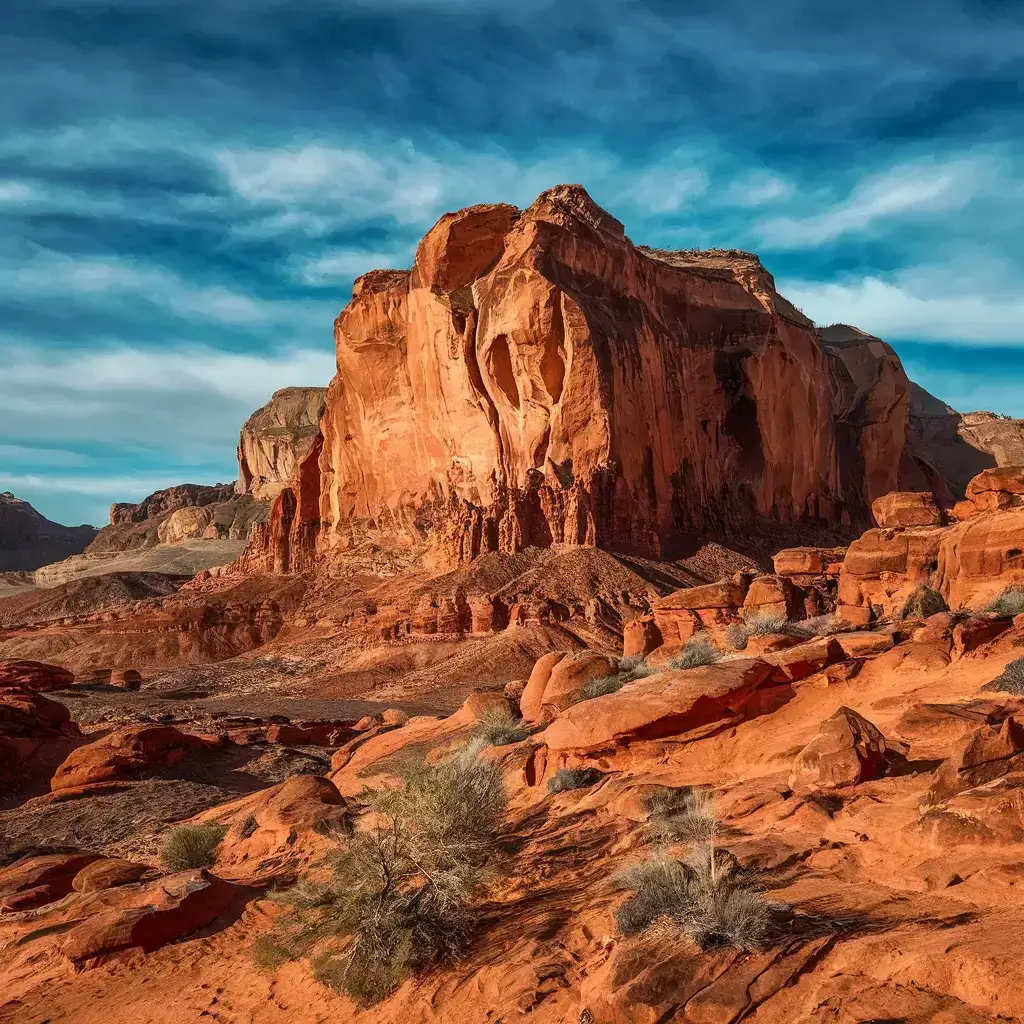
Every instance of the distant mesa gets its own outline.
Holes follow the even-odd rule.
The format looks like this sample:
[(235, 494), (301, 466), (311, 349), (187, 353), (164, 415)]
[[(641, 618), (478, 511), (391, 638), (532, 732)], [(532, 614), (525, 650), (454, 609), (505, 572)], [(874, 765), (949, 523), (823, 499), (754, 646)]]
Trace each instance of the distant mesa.
[(15, 572), (32, 571), (44, 565), (81, 552), (97, 535), (97, 529), (88, 525), (70, 527), (61, 525), (47, 519), (30, 504), (8, 491), (0, 494), (0, 572)]

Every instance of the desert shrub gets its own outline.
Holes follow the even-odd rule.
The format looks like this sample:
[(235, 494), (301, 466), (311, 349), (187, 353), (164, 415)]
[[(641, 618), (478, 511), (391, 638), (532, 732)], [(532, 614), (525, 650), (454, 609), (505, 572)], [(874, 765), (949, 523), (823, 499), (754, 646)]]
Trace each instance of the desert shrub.
[(555, 774), (549, 781), (547, 785), (548, 794), (553, 794), (590, 787), (602, 778), (602, 773), (596, 769), (588, 768), (567, 769), (563, 768), (557, 770)]
[(355, 834), (335, 859), (330, 877), (319, 883), (303, 882), (281, 897), (291, 906), (276, 934), (263, 939), (253, 954), (268, 967), (310, 953), (327, 942), (311, 962), (317, 979), (365, 1004), (382, 1000), (408, 977), (461, 952), (470, 940), (476, 923), (476, 902), (486, 878), (485, 871), (507, 803), (497, 768), (478, 759), (485, 740), (481, 737), (438, 762), (410, 770), (400, 789), (368, 793), (378, 821), (374, 830)]
[(916, 588), (907, 599), (900, 614), (901, 619), (912, 619), (927, 618), (935, 614), (948, 611), (948, 605), (940, 593), (927, 586), (923, 585)]
[(720, 828), (712, 797), (708, 790), (689, 787), (657, 789), (645, 799), (645, 805), (651, 815), (651, 828), (655, 838), (671, 843), (717, 843)]
[(990, 683), (989, 688), (1024, 697), (1024, 656), (1009, 662), (1005, 667), (1002, 674)]
[(687, 641), (680, 654), (675, 656), (669, 663), (669, 669), (686, 669), (713, 664), (721, 659), (722, 655), (705, 635), (698, 633)]
[(168, 868), (178, 871), (190, 869), (211, 867), (216, 863), (217, 848), (227, 832), (227, 827), (213, 823), (198, 825), (185, 825), (172, 828), (164, 838), (161, 849), (161, 861)]
[(482, 718), (474, 733), (474, 737), (484, 746), (503, 746), (525, 740), (530, 734), (529, 729), (507, 709), (499, 706), (486, 713)]
[(573, 702), (577, 703), (605, 695), (617, 692), (625, 685), (628, 680), (620, 675), (614, 675), (595, 679), (584, 685)]
[(643, 654), (634, 654), (620, 660), (618, 668), (618, 676), (625, 682), (647, 677), (656, 673), (658, 670), (647, 664)]
[(745, 649), (748, 643), (749, 635), (743, 623), (735, 623), (728, 626), (725, 631), (725, 638), (730, 647), (735, 651), (739, 651)]
[(1004, 618), (1013, 617), (1024, 612), (1024, 589), (1018, 588), (1010, 588), (1005, 590), (990, 604), (986, 610)]
[(584, 685), (572, 703), (577, 703), (616, 692), (629, 682), (655, 674), (658, 670), (648, 665), (642, 655), (636, 654), (620, 660), (618, 670), (616, 674), (595, 679)]
[(809, 638), (828, 636), (847, 631), (851, 628), (850, 624), (834, 613), (791, 622), (788, 629), (791, 635)]
[(683, 859), (670, 858), (663, 852), (622, 872), (616, 882), (630, 893), (616, 911), (616, 923), (624, 936), (639, 934), (660, 921), (688, 936), (703, 949), (726, 945), (745, 950), (762, 948), (770, 934), (776, 909), (754, 887), (733, 856), (719, 845), (720, 828), (710, 795), (706, 790), (686, 788), (657, 790), (647, 798), (655, 838), (672, 843), (688, 843), (690, 853)]
[(250, 813), (241, 822), (239, 828), (239, 836), (244, 839), (249, 838), (258, 830), (259, 826), (258, 822), (255, 816)]
[(744, 626), (748, 636), (761, 636), (788, 632), (789, 621), (785, 613), (772, 612), (755, 612), (744, 619)]

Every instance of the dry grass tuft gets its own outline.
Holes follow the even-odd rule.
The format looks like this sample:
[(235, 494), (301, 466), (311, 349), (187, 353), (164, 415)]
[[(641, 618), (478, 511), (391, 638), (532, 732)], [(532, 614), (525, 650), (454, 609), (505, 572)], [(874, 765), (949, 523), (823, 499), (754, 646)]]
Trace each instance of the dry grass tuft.
[(211, 867), (216, 863), (217, 849), (227, 832), (227, 827), (216, 824), (204, 824), (200, 825), (183, 825), (171, 829), (164, 838), (161, 848), (161, 861), (167, 867), (176, 871)]

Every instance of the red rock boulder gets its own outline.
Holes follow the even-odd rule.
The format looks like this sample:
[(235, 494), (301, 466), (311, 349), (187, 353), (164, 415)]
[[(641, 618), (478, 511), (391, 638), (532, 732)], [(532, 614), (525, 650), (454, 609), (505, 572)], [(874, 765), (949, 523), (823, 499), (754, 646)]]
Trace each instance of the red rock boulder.
[(900, 754), (889, 748), (881, 731), (864, 717), (847, 707), (842, 707), (833, 715), (824, 721), (818, 734), (796, 757), (789, 782), (791, 789), (798, 794), (839, 789), (884, 777)]
[(931, 492), (900, 492), (890, 493), (876, 499), (872, 504), (872, 513), (876, 523), (881, 528), (899, 528), (911, 526), (941, 525), (942, 521), (942, 513), (936, 505)]
[(59, 766), (51, 781), (51, 790), (55, 791), (117, 780), (130, 779), (151, 771), (169, 768), (183, 760), (191, 752), (205, 745), (199, 738), (187, 735), (172, 726), (136, 726), (117, 730), (94, 742), (78, 748)]
[(11, 690), (42, 692), (62, 689), (72, 684), (75, 678), (74, 673), (60, 667), (39, 662), (23, 660), (0, 660), (0, 691)]

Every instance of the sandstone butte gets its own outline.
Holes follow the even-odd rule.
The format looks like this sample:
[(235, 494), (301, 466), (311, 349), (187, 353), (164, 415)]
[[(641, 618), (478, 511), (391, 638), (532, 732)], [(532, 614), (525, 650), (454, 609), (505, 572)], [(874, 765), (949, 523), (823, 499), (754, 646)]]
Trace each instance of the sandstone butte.
[[(680, 1022), (977, 1024), (1024, 1019), (1024, 973), (1014, 939), (1024, 926), (1024, 468), (1014, 464), (1015, 421), (962, 417), (912, 386), (886, 343), (843, 325), (818, 330), (779, 295), (755, 256), (737, 252), (659, 252), (635, 247), (579, 187), (559, 186), (523, 212), (499, 204), (447, 214), (422, 240), (412, 269), (363, 276), (335, 326), (339, 373), (327, 389), (283, 389), (242, 428), (237, 489), (181, 485), (115, 510), (97, 545), (120, 557), (253, 532), (239, 561), (184, 578), (132, 570), (44, 585), (11, 577), (0, 613), (0, 1023), (15, 1024), (188, 1021), (617, 1024)], [(289, 912), (274, 890), (324, 879), (354, 836), (375, 829), (366, 787), (401, 787), (404, 772), (471, 743), (499, 773), (507, 799), (468, 944), (457, 958), (428, 967), (373, 1005), (351, 1001), (316, 966), (344, 937), (322, 937), (305, 957), (270, 963), (257, 952)], [(724, 876), (747, 881), (770, 905), (772, 927), (759, 943), (697, 943), (663, 922), (632, 935), (617, 916), (627, 898), (617, 874), (657, 853), (686, 857), (687, 838), (665, 839), (654, 808), (684, 804), (692, 787), (713, 795)], [(161, 842), (180, 823), (218, 827), (219, 847), (204, 868), (163, 863)]]

